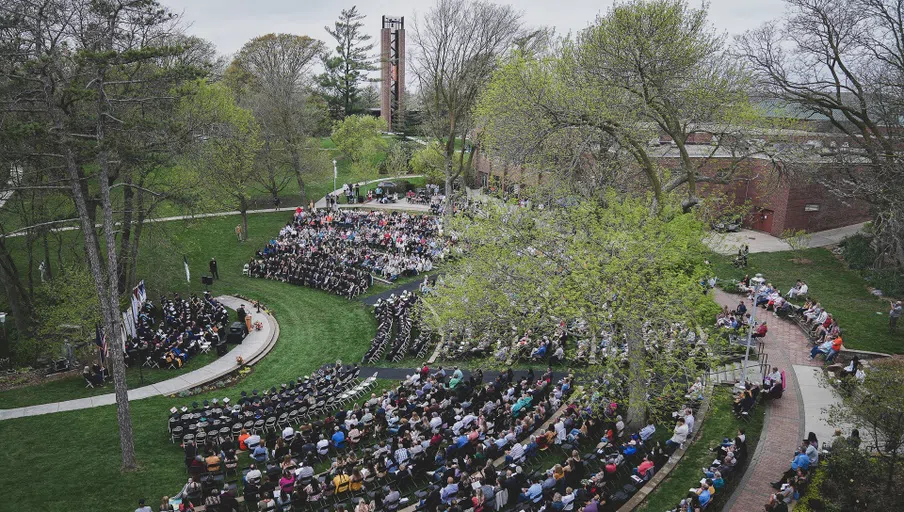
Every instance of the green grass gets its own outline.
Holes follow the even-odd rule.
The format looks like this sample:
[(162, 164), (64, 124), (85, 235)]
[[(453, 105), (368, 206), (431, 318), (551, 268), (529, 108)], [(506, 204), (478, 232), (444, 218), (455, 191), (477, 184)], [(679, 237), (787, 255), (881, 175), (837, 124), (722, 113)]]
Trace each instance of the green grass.
[(888, 353), (904, 353), (904, 329), (890, 335), (887, 328), (889, 304), (888, 299), (878, 298), (869, 293), (866, 282), (855, 272), (850, 270), (827, 249), (817, 248), (803, 251), (799, 255), (805, 262), (793, 261), (799, 257), (791, 252), (757, 253), (749, 255), (749, 265), (747, 269), (736, 269), (731, 263), (734, 256), (713, 256), (714, 269), (719, 279), (740, 279), (746, 274), (761, 273), (766, 281), (776, 286), (784, 293), (794, 285), (797, 279), (802, 279), (808, 283), (810, 295), (823, 304), (838, 322), (843, 331), (844, 344), (847, 348)]
[[(640, 509), (652, 512), (658, 512), (675, 506), (688, 492), (690, 488), (699, 486), (699, 481), (703, 477), (701, 468), (710, 464), (715, 457), (709, 450), (720, 443), (724, 437), (734, 439), (738, 428), (745, 428), (748, 447), (748, 461), (752, 456), (760, 437), (764, 419), (764, 408), (761, 404), (751, 415), (749, 422), (745, 424), (736, 419), (732, 411), (733, 397), (729, 387), (720, 386), (714, 390), (707, 415), (703, 423), (701, 436), (688, 448), (684, 456), (665, 479), (648, 497)], [(739, 483), (743, 474), (739, 472), (732, 474), (730, 479), (726, 481), (726, 487), (714, 496), (718, 506), (724, 505), (726, 498)]]
[[(249, 218), (249, 241), (244, 244), (237, 243), (231, 233), (236, 218), (212, 218), (190, 223), (173, 223), (165, 232), (155, 233), (155, 242), (142, 255), (140, 276), (148, 279), (149, 295), (154, 301), (162, 291), (199, 292), (203, 289), (198, 279), (211, 255), (218, 259), (221, 278), (211, 289), (214, 294), (239, 294), (261, 301), (272, 310), (281, 327), (280, 337), (272, 352), (257, 365), (251, 374), (233, 389), (192, 397), (191, 401), (236, 394), (242, 390), (268, 387), (288, 381), (338, 359), (348, 362), (359, 361), (375, 331), (374, 320), (363, 304), (311, 289), (266, 280), (241, 277), (241, 266), (287, 219), (288, 213), (254, 215)], [(24, 485), (10, 486), (3, 501), (25, 510), (60, 511), (78, 510), (117, 511), (134, 509), (140, 496), (153, 502), (178, 491), (186, 478), (180, 450), (169, 442), (165, 425), (169, 407), (185, 405), (186, 399), (154, 398), (131, 402), (136, 449), (141, 467), (138, 472), (125, 474), (119, 471), (120, 458), (115, 406), (111, 406), (11, 420), (0, 422), (0, 434), (11, 440), (10, 446), (0, 454), (0, 467)], [(193, 283), (178, 278), (183, 252), (192, 264)], [(40, 482), (53, 482), (53, 492), (35, 491)]]

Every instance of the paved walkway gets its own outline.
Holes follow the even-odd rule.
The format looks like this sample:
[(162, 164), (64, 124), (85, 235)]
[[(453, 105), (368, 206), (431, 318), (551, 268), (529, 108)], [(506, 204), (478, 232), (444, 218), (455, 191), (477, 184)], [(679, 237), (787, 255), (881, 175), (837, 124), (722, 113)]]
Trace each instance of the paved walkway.
[[(736, 254), (741, 245), (748, 244), (751, 253), (790, 251), (790, 246), (779, 238), (766, 233), (745, 229), (735, 233), (712, 233), (705, 240), (706, 244), (714, 251), (723, 254)], [(860, 232), (866, 223), (860, 223), (849, 226), (818, 232), (811, 233), (811, 238), (808, 245), (811, 248), (837, 245), (843, 238)]]
[[(804, 404), (810, 401), (811, 386), (801, 387), (795, 366), (801, 367), (805, 372), (808, 368), (822, 366), (809, 360), (809, 350), (805, 337), (797, 325), (790, 321), (777, 318), (761, 309), (757, 313), (758, 321), (768, 321), (769, 329), (764, 341), (769, 365), (785, 370), (786, 388), (782, 398), (765, 404), (766, 410), (765, 422), (760, 440), (739, 486), (723, 510), (730, 512), (747, 512), (761, 510), (773, 491), (770, 482), (776, 481), (789, 466), (795, 450), (811, 428), (806, 425), (808, 421), (807, 412), (814, 413), (812, 407), (806, 410)], [(736, 306), (739, 297), (715, 288), (715, 301), (721, 305)], [(818, 416), (809, 420), (813, 424), (820, 422)], [(802, 390), (809, 393), (802, 396)]]
[[(252, 332), (238, 345), (225, 355), (203, 367), (162, 382), (130, 390), (128, 394), (130, 401), (162, 395), (168, 395), (180, 392), (217, 379), (237, 369), (236, 357), (240, 356), (249, 364), (254, 364), (266, 355), (274, 346), (279, 334), (279, 325), (271, 315), (256, 312), (250, 307), (253, 322), (260, 321), (263, 325), (262, 330)], [(97, 407), (115, 404), (115, 395), (110, 393), (102, 395), (54, 403), (11, 409), (0, 410), (0, 421), (15, 418)], [(226, 306), (234, 310), (248, 302), (232, 296), (221, 296), (216, 298)]]

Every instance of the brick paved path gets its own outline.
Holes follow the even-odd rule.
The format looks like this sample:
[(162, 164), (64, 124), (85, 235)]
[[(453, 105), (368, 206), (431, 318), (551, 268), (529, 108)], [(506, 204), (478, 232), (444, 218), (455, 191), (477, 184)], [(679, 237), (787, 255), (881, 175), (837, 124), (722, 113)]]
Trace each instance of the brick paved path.
[[(769, 365), (785, 371), (786, 387), (782, 399), (765, 403), (766, 411), (765, 422), (759, 443), (743, 477), (742, 481), (724, 510), (731, 512), (750, 512), (762, 510), (773, 490), (769, 483), (779, 479), (780, 474), (789, 468), (795, 450), (805, 436), (804, 426), (805, 420), (799, 387), (792, 365), (820, 366), (819, 362), (810, 361), (807, 340), (797, 325), (791, 321), (778, 318), (761, 308), (757, 312), (758, 323), (768, 322), (768, 331), (764, 341)], [(721, 305), (736, 306), (740, 297), (715, 288), (715, 301)]]

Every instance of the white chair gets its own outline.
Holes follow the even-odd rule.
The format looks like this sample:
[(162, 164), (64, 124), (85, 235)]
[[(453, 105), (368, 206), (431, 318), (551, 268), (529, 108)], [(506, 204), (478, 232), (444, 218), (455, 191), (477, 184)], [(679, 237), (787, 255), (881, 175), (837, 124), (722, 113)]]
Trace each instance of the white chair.
[(250, 276), (250, 268), (249, 264), (245, 263), (243, 267), (242, 274), (244, 276)]

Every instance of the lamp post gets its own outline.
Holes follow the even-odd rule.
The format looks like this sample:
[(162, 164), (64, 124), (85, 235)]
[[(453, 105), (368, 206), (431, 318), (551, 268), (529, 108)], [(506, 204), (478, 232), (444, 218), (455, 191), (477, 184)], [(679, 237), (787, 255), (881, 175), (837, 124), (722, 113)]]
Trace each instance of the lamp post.
[(334, 172), (334, 185), (333, 190), (334, 192), (337, 188), (337, 160), (333, 160)]
[(749, 361), (749, 354), (752, 341), (753, 328), (756, 324), (756, 313), (757, 309), (756, 302), (759, 290), (764, 281), (762, 275), (758, 273), (750, 281), (754, 284), (753, 299), (751, 309), (751, 324), (748, 329), (747, 341), (741, 379), (736, 386), (740, 389), (744, 389), (746, 384)]

